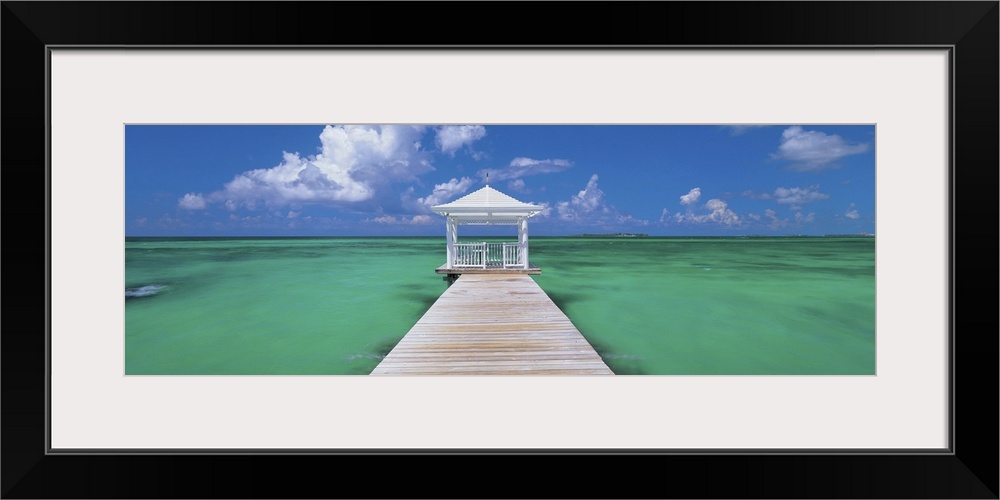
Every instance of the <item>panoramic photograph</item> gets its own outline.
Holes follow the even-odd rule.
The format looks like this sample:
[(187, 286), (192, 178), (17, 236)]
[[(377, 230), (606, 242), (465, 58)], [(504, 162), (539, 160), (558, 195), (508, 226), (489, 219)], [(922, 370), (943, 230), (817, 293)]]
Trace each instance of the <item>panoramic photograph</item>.
[(327, 124), (307, 125), (125, 125), (124, 375), (697, 375), (876, 375), (876, 127), (870, 124), (586, 125)]

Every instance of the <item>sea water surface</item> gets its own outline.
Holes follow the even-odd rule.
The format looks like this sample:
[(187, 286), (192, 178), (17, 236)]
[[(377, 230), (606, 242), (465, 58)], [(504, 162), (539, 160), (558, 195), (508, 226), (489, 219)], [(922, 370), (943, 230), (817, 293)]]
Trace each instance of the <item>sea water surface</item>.
[[(562, 309), (617, 375), (736, 375), (875, 374), (876, 349), (875, 314), (875, 239), (858, 237), (748, 238), (531, 238), (530, 258), (543, 272), (533, 278)], [(363, 375), (369, 373), (448, 287), (434, 270), (444, 262), (444, 237), (424, 238), (127, 238), (125, 243), (124, 332), (126, 374), (185, 375)]]

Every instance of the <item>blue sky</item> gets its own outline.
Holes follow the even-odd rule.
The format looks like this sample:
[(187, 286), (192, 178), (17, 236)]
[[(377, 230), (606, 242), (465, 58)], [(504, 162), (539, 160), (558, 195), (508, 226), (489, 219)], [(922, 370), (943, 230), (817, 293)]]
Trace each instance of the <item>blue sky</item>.
[[(672, 125), (295, 125), (127, 125), (125, 129), (125, 236), (444, 236), (445, 221), (428, 207), (456, 199), (482, 187), (488, 171), (491, 186), (520, 200), (546, 207), (528, 223), (531, 235), (631, 232), (665, 236), (802, 235), (875, 233), (875, 126), (800, 125), (754, 126)], [(489, 235), (501, 228), (479, 228), (467, 230)]]

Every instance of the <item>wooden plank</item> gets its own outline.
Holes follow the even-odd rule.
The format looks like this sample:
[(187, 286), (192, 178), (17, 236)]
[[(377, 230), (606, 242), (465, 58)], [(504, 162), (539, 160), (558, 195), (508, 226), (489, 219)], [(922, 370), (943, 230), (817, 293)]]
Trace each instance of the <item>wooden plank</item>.
[(528, 275), (520, 274), (463, 274), (441, 296), (370, 374), (378, 375), (570, 375), (613, 374), (598, 354), (569, 319)]

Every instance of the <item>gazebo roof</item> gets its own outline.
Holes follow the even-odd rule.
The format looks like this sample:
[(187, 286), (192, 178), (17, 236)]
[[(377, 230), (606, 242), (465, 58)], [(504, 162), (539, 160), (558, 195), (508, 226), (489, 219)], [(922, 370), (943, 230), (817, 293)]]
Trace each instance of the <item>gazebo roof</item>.
[(487, 185), (480, 189), (463, 197), (448, 203), (431, 207), (432, 211), (441, 215), (448, 216), (458, 219), (501, 220), (507, 220), (525, 217), (530, 217), (542, 211), (542, 207), (522, 202), (511, 197)]

